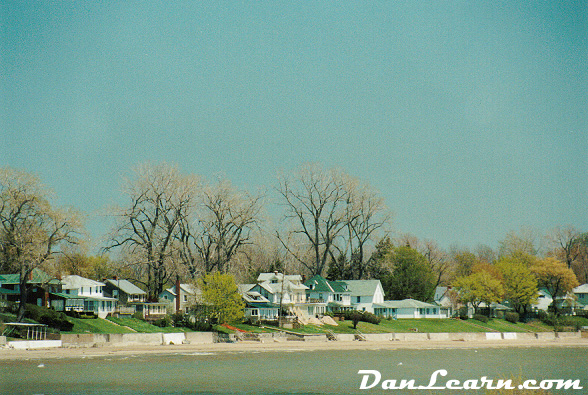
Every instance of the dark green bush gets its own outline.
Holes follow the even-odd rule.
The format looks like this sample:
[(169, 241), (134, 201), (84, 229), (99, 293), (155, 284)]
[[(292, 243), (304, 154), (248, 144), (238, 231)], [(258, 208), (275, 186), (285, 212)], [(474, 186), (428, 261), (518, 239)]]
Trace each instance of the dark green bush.
[(469, 318), (468, 315), (468, 308), (466, 307), (460, 307), (458, 311), (459, 318), (462, 320), (466, 320)]
[(343, 313), (343, 317), (347, 320), (355, 321), (355, 320), (374, 324), (378, 325), (381, 321), (381, 318), (373, 314), (368, 312), (364, 312), (356, 310), (348, 310)]
[(136, 311), (138, 312), (135, 312), (132, 316), (132, 318), (140, 320), (145, 321), (144, 317), (142, 312)]
[(49, 309), (31, 304), (27, 304), (25, 311), (25, 317), (29, 318), (39, 323), (47, 325), (49, 327), (54, 328), (61, 331), (71, 331), (73, 327), (73, 323), (69, 322), (66, 315), (62, 312), (57, 312), (53, 309)]
[(507, 312), (505, 315), (505, 320), (512, 323), (516, 323), (519, 322), (519, 314), (515, 312)]
[(479, 314), (475, 314), (473, 317), (473, 319), (483, 322), (483, 323), (487, 323), (489, 320), (489, 318), (487, 316)]
[(165, 316), (165, 317), (160, 319), (153, 322), (153, 325), (164, 328), (173, 326), (173, 321), (171, 317), (169, 316)]

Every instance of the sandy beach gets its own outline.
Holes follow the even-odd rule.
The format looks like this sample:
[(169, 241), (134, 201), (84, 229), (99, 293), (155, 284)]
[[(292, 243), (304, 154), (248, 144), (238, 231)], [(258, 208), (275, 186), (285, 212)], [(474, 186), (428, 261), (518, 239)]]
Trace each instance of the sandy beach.
[(136, 355), (160, 355), (182, 353), (208, 352), (213, 353), (236, 352), (246, 352), (336, 350), (349, 350), (364, 349), (368, 350), (421, 349), (464, 349), (487, 348), (521, 348), (584, 347), (588, 348), (588, 338), (566, 338), (551, 340), (488, 340), (479, 342), (463, 341), (412, 341), (408, 342), (394, 341), (340, 341), (318, 342), (291, 341), (277, 342), (250, 342), (199, 344), (166, 345), (156, 346), (116, 346), (110, 345), (101, 347), (59, 348), (28, 350), (21, 350), (6, 348), (0, 349), (0, 361), (36, 359), (106, 357)]

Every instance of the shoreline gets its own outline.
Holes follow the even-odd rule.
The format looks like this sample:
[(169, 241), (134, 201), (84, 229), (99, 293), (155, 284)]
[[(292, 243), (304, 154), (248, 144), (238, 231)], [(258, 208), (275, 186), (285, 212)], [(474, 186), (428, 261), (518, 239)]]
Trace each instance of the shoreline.
[(403, 342), (399, 341), (339, 341), (317, 342), (290, 341), (282, 342), (246, 342), (202, 344), (186, 344), (149, 346), (133, 345), (129, 346), (115, 345), (110, 345), (99, 347), (66, 347), (28, 350), (5, 348), (0, 349), (0, 362), (7, 361), (39, 360), (50, 359), (76, 359), (110, 357), (169, 355), (189, 353), (229, 353), (268, 352), (287, 351), (285, 352), (304, 351), (392, 350), (406, 349), (410, 350), (504, 348), (588, 348), (588, 338), (571, 338), (569, 339), (541, 340), (488, 340), (479, 342), (457, 341), (438, 341), (430, 340)]

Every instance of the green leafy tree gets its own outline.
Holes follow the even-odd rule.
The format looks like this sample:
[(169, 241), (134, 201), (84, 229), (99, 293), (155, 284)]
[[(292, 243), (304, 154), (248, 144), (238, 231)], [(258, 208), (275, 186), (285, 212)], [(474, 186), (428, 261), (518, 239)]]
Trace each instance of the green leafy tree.
[(466, 276), (457, 278), (454, 283), (455, 288), (458, 290), (461, 301), (465, 303), (471, 303), (477, 313), (481, 303), (485, 303), (488, 307), (492, 302), (500, 302), (504, 294), (504, 291), (501, 280), (487, 270), (481, 270)]
[(530, 268), (537, 278), (539, 287), (544, 288), (551, 294), (553, 301), (550, 308), (557, 314), (558, 314), (556, 297), (564, 297), (575, 287), (579, 285), (578, 281), (574, 273), (571, 269), (568, 269), (566, 264), (556, 259), (556, 258), (549, 257), (538, 261)]
[(392, 269), (388, 276), (384, 276), (384, 287), (387, 297), (394, 300), (400, 300), (409, 298), (424, 301), (428, 301), (432, 299), (435, 290), (436, 278), (432, 270), (425, 257), (416, 250), (407, 246), (394, 248), (392, 253), (385, 257), (390, 260), (389, 265)]
[(538, 295), (538, 286), (536, 278), (527, 262), (534, 258), (530, 256), (512, 256), (502, 258), (497, 262), (497, 267), (501, 274), (503, 279), (503, 284), (505, 295), (505, 299), (509, 300), (513, 307), (519, 314), (524, 315), (527, 311), (528, 307), (537, 301)]
[(242, 319), (244, 314), (243, 310), (245, 306), (237, 287), (233, 276), (229, 274), (225, 274), (217, 271), (206, 275), (198, 281), (198, 285), (202, 293), (203, 303), (209, 306), (210, 317), (216, 320), (220, 324), (237, 321)]

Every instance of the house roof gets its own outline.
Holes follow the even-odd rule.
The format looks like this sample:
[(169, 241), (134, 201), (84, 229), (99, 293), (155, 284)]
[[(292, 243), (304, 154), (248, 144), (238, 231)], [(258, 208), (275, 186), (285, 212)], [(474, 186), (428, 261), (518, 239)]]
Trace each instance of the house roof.
[(588, 284), (583, 284), (573, 289), (573, 293), (577, 294), (580, 293), (588, 293)]
[(238, 288), (238, 292), (242, 294), (251, 290), (256, 284), (238, 284), (237, 286)]
[(67, 275), (61, 280), (63, 289), (78, 289), (82, 287), (100, 287), (105, 285), (104, 283), (85, 278), (77, 275)]
[(397, 300), (385, 301), (381, 303), (374, 304), (374, 307), (393, 308), (435, 308), (439, 306), (428, 303), (412, 299), (406, 299), (404, 300)]
[(441, 300), (447, 291), (448, 288), (447, 287), (438, 286), (435, 290), (434, 301), (435, 301), (437, 302)]
[(330, 281), (319, 275), (315, 275), (303, 284), (314, 291), (320, 292), (339, 293), (349, 292), (346, 285), (344, 281)]
[(288, 281), (297, 282), (301, 282), (303, 278), (299, 275), (285, 275), (281, 273), (277, 273), (273, 272), (275, 273), (260, 273), (257, 279), (258, 283), (274, 280), (276, 281), (280, 281), (284, 278)]
[(370, 296), (374, 295), (379, 285), (381, 288), (381, 286), (380, 280), (345, 280), (344, 282), (347, 286), (348, 290), (351, 292), (351, 296)]
[(125, 293), (129, 295), (144, 295), (147, 293), (127, 280), (112, 279), (108, 279), (104, 281), (119, 289)]
[(269, 300), (263, 296), (258, 292), (253, 292), (249, 291), (242, 294), (243, 299), (247, 302), (256, 303), (269, 303)]
[[(59, 283), (59, 280), (49, 275), (42, 270), (35, 267), (32, 272), (32, 279), (27, 282), (30, 284)], [(20, 274), (0, 274), (0, 284), (20, 284)]]
[[(191, 284), (182, 284), (184, 283), (180, 284), (180, 289), (181, 291), (190, 295), (198, 295), (202, 292)], [(169, 288), (163, 292), (167, 292), (166, 291), (175, 296), (176, 294), (176, 286), (174, 285), (173, 287)]]

